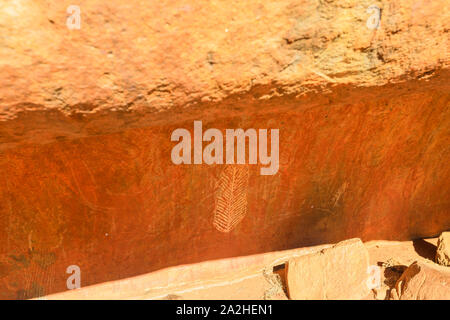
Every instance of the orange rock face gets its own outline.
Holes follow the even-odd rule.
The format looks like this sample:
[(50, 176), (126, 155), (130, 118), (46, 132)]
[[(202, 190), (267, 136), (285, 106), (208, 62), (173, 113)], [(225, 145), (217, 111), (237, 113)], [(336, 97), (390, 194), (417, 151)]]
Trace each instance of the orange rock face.
[[(68, 1), (41, 1), (3, 1), (0, 5), (0, 66), (0, 240), (0, 298), (28, 298), (66, 290), (67, 266), (76, 265), (81, 269), (81, 286), (128, 277), (179, 264), (334, 242), (354, 237), (369, 239), (405, 239), (436, 235), (450, 228), (448, 145), (450, 134), (448, 51), (448, 1), (397, 1), (384, 7), (380, 28), (374, 30), (366, 28), (367, 7), (356, 1), (262, 1), (214, 4), (206, 0), (187, 5), (177, 1), (163, 1), (149, 6), (147, 1), (80, 1), (82, 19), (81, 30), (67, 30), (66, 24)], [(230, 186), (221, 184), (226, 168), (222, 165), (174, 165), (171, 160), (171, 134), (177, 127), (192, 130), (193, 120), (201, 120), (205, 129), (280, 129), (280, 166), (276, 176), (260, 176), (260, 165), (246, 166), (239, 204), (246, 210), (226, 211), (238, 221), (217, 229), (218, 200)]]

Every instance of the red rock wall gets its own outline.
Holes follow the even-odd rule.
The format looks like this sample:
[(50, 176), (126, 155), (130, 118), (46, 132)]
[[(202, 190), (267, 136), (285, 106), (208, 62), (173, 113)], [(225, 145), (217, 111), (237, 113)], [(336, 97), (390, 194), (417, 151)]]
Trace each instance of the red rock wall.
[[(154, 125), (74, 139), (61, 139), (47, 144), (29, 143), (0, 151), (0, 293), (0, 298), (27, 298), (66, 290), (67, 265), (80, 265), (82, 286), (128, 277), (179, 264), (334, 242), (354, 237), (364, 239), (405, 239), (436, 235), (450, 227), (450, 180), (449, 155), (450, 124), (448, 71), (440, 71), (429, 81), (420, 80), (371, 88), (336, 87), (330, 94), (312, 94), (302, 98), (286, 95), (266, 100), (258, 99), (267, 88), (232, 96), (218, 104), (199, 104), (192, 110), (160, 115)], [(194, 119), (203, 120), (203, 128), (276, 128), (280, 129), (280, 170), (275, 176), (260, 176), (259, 165), (250, 166), (246, 200), (247, 212), (243, 220), (229, 233), (219, 232), (213, 225), (217, 185), (225, 166), (217, 165), (173, 165), (170, 156), (174, 143), (170, 141), (171, 132), (178, 127), (192, 130)], [(77, 125), (83, 127), (83, 119), (78, 119)]]

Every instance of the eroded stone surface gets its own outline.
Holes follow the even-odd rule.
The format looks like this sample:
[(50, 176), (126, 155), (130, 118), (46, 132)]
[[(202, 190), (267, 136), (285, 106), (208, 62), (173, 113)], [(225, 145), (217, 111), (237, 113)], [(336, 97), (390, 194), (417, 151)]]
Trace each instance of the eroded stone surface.
[[(253, 256), (208, 261), (186, 266), (178, 266), (131, 278), (95, 285), (77, 290), (73, 290), (44, 297), (44, 299), (155, 299), (255, 299), (286, 299), (283, 292), (279, 290), (279, 275), (284, 288), (286, 279), (284, 264), (294, 258), (319, 252), (332, 245), (316, 246), (285, 251), (274, 252)], [(423, 248), (419, 249), (416, 241), (371, 241), (364, 244), (368, 249), (371, 265), (381, 266), (381, 286), (364, 299), (374, 299), (385, 300), (389, 299), (398, 279), (409, 265), (416, 261), (426, 262)], [(438, 238), (421, 240), (432, 252)]]
[(77, 290), (72, 290), (47, 296), (44, 299), (125, 299), (141, 299), (145, 300), (162, 299), (215, 299), (219, 300), (238, 299), (248, 300), (252, 299), (283, 300), (287, 299), (285, 292), (285, 268), (274, 270), (274, 266), (283, 266), (291, 258), (317, 252), (332, 245), (322, 245), (312, 247), (265, 253), (256, 255), (207, 261), (190, 265), (174, 266), (136, 277), (98, 284)]
[[(449, 130), (448, 95), (450, 82), (444, 72), (441, 77), (376, 88), (353, 89), (344, 87), (328, 95), (318, 95), (297, 99), (285, 96), (262, 101), (251, 95), (231, 97), (222, 104), (205, 106), (195, 114), (173, 114), (153, 126), (69, 140), (63, 140), (43, 145), (38, 143), (4, 150), (0, 152), (0, 218), (0, 276), (2, 298), (28, 297), (66, 290), (66, 267), (75, 264), (82, 268), (82, 286), (129, 277), (180, 264), (340, 241), (348, 238), (404, 240), (419, 236), (432, 236), (450, 228), (448, 188), (450, 169), (441, 162), (449, 157), (448, 140)], [(275, 176), (260, 176), (258, 165), (250, 166), (247, 215), (232, 232), (223, 234), (213, 227), (215, 201), (214, 190), (223, 168), (218, 165), (176, 165), (171, 162), (171, 134), (175, 128), (192, 128), (195, 118), (203, 120), (204, 128), (280, 128), (280, 170)], [(228, 109), (227, 116), (217, 117), (223, 108)]]
[(414, 262), (402, 275), (396, 283), (395, 290), (391, 291), (391, 299), (398, 300), (446, 300), (450, 299), (450, 269), (431, 263), (421, 262)]
[[(428, 77), (437, 69), (449, 67), (448, 49), (450, 12), (448, 1), (403, 0), (387, 2), (367, 0), (336, 0), (332, 1), (302, 0), (227, 2), (164, 0), (150, 5), (148, 1), (96, 0), (77, 1), (81, 11), (81, 30), (69, 30), (66, 25), (68, 5), (74, 5), (71, 0), (53, 1), (49, 0), (27, 1), (4, 0), (0, 5), (0, 73), (0, 121), (21, 116), (27, 121), (29, 112), (54, 120), (47, 124), (46, 132), (36, 129), (40, 142), (57, 138), (48, 134), (50, 130), (59, 131), (58, 136), (75, 136), (127, 128), (131, 123), (119, 121), (123, 112), (134, 114), (138, 120), (144, 114), (182, 107), (201, 101), (218, 101), (234, 93), (242, 93), (257, 85), (274, 85), (263, 97), (278, 95), (282, 92), (303, 93), (330, 84), (378, 85), (409, 78)], [(64, 131), (58, 124), (69, 115), (90, 122), (92, 114), (102, 115), (102, 124), (91, 127), (64, 126)], [(366, 10), (374, 4), (382, 10), (379, 29), (369, 29), (366, 22), (372, 14)], [(33, 136), (14, 135), (8, 140), (32, 140)], [(104, 117), (111, 112), (120, 114)]]
[(361, 299), (367, 296), (370, 291), (368, 284), (368, 278), (369, 256), (367, 250), (360, 239), (353, 239), (339, 243), (329, 249), (324, 249), (320, 252), (289, 260), (287, 268), (287, 285), (290, 299), (309, 300)]
[(450, 266), (450, 232), (446, 232), (442, 233), (438, 240), (437, 247), (436, 258), (436, 262), (442, 265), (446, 266)]

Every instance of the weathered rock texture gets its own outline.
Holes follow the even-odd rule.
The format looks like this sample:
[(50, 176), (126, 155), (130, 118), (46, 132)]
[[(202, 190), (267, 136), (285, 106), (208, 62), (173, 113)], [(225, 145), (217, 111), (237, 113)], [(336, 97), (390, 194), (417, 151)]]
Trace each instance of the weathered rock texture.
[(438, 240), (437, 247), (436, 258), (436, 262), (442, 265), (446, 266), (450, 266), (450, 232), (446, 232), (442, 233)]
[(323, 249), (322, 251), (290, 260), (287, 265), (287, 286), (290, 299), (299, 300), (325, 300), (348, 299), (363, 299), (369, 294), (370, 290), (368, 283), (369, 279), (368, 271), (369, 263), (369, 255), (367, 250), (360, 239), (352, 239), (340, 243), (330, 248)]
[[(26, 298), (66, 290), (67, 266), (75, 264), (82, 269), (82, 286), (128, 277), (179, 264), (339, 241), (354, 237), (369, 239), (405, 239), (435, 235), (450, 228), (449, 163), (449, 18), (448, 1), (276, 1), (197, 1), (193, 2), (173, 1), (80, 1), (82, 20), (80, 31), (66, 28), (66, 8), (72, 1), (5, 1), (0, 2), (0, 217), (0, 298)], [(170, 159), (172, 130), (192, 127), (193, 120), (202, 120), (205, 128), (280, 128), (280, 169), (276, 176), (259, 176), (259, 166), (250, 166), (249, 173), (246, 216), (230, 233), (219, 232), (213, 225), (217, 183), (224, 166), (191, 165), (175, 166)], [(367, 7), (374, 4), (383, 8), (380, 29), (371, 30), (366, 27)]]
[[(322, 245), (303, 248), (272, 252), (248, 256), (206, 261), (189, 265), (174, 266), (138, 276), (94, 285), (75, 290), (71, 290), (46, 296), (39, 299), (157, 299), (217, 299), (221, 300), (232, 299), (286, 299), (286, 266), (289, 261), (307, 255), (316, 254), (333, 245)], [(432, 239), (407, 241), (371, 241), (364, 244), (369, 253), (370, 265), (381, 267), (380, 279), (373, 271), (368, 273), (368, 281), (372, 289), (379, 279), (382, 285), (375, 290), (363, 300), (377, 299), (382, 300), (389, 300), (396, 283), (407, 267), (416, 261), (428, 263), (426, 257), (435, 254), (433, 247), (437, 243), (437, 238)], [(279, 279), (273, 281), (274, 276), (280, 276), (282, 285), (285, 290), (279, 291)], [(418, 246), (419, 242), (423, 247)]]
[(219, 300), (238, 299), (248, 300), (253, 299), (286, 299), (285, 293), (275, 289), (279, 289), (279, 280), (274, 280), (276, 273), (273, 268), (283, 266), (291, 259), (320, 251), (332, 245), (322, 245), (310, 247), (271, 252), (254, 255), (206, 261), (188, 265), (183, 265), (166, 268), (134, 277), (94, 285), (76, 290), (71, 290), (47, 296), (43, 299), (115, 299), (141, 299), (145, 300), (164, 299), (215, 299)]
[[(43, 0), (31, 1), (5, 0), (0, 3), (0, 70), (2, 75), (0, 90), (0, 120), (20, 118), (10, 130), (0, 130), (2, 147), (23, 141), (43, 142), (63, 137), (76, 137), (153, 124), (156, 118), (142, 116), (170, 109), (181, 112), (199, 101), (219, 101), (234, 93), (245, 92), (258, 85), (270, 85), (264, 97), (276, 96), (285, 91), (300, 94), (328, 84), (354, 84), (360, 86), (382, 85), (389, 82), (428, 76), (437, 69), (449, 66), (449, 37), (450, 5), (448, 1), (407, 0), (389, 1), (332, 0), (232, 1), (195, 1), (167, 0), (149, 4), (148, 0), (133, 1), (111, 0), (106, 3), (100, 0), (78, 0), (81, 11), (81, 30), (69, 30), (66, 26), (67, 8), (74, 1), (66, 0), (59, 1)], [(371, 14), (366, 9), (375, 4), (382, 10), (380, 28), (371, 30), (365, 25)]]
[(450, 300), (450, 269), (431, 263), (415, 262), (406, 270), (396, 283), (395, 290), (391, 291), (391, 299), (396, 300)]

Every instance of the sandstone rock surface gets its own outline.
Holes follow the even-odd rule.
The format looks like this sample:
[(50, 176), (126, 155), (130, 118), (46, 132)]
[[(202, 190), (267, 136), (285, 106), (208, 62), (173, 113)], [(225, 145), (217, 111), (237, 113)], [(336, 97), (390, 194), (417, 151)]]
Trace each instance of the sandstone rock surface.
[(202, 299), (225, 300), (252, 300), (256, 299), (277, 300), (283, 300), (287, 299), (284, 289), (285, 285), (285, 270), (273, 271), (274, 266), (284, 266), (286, 262), (292, 258), (314, 253), (332, 245), (320, 245), (311, 247), (264, 253), (256, 255), (207, 261), (188, 265), (175, 266), (135, 277), (97, 284), (76, 290), (71, 290), (46, 296), (44, 299), (55, 300), (125, 299), (140, 299), (144, 300), (167, 299), (184, 299), (193, 300)]
[[(267, 253), (253, 256), (215, 260), (183, 266), (178, 266), (157, 271), (139, 276), (90, 286), (77, 290), (72, 290), (47, 296), (42, 299), (125, 299), (218, 299), (222, 300), (233, 299), (286, 299), (284, 292), (279, 290), (279, 278), (281, 277), (283, 289), (285, 287), (286, 275), (284, 265), (290, 260), (303, 256), (318, 253), (324, 249), (332, 247), (332, 245), (319, 246)], [(391, 289), (395, 289), (395, 284), (407, 267), (403, 264), (412, 265), (416, 260), (426, 263), (427, 259), (423, 256), (424, 250), (417, 250), (417, 240), (413, 241), (372, 241), (363, 244), (368, 248), (371, 265), (382, 265), (381, 278), (382, 286), (363, 299), (390, 300)], [(431, 251), (432, 246), (436, 244), (437, 238), (426, 240), (427, 246)]]
[(396, 300), (450, 300), (450, 269), (432, 263), (414, 262), (402, 275), (396, 283), (395, 290), (391, 291), (391, 299)]
[[(154, 114), (169, 109), (183, 110), (201, 101), (219, 101), (232, 94), (246, 92), (257, 85), (270, 85), (263, 98), (288, 92), (300, 94), (328, 85), (347, 84), (370, 86), (431, 75), (435, 70), (449, 67), (449, 32), (450, 10), (448, 1), (404, 0), (393, 1), (351, 0), (296, 0), (235, 2), (201, 0), (193, 2), (166, 0), (149, 4), (146, 0), (132, 1), (112, 0), (107, 2), (99, 0), (77, 1), (81, 11), (81, 29), (71, 31), (66, 25), (70, 0), (55, 1), (49, 0), (26, 1), (6, 0), (0, 3), (0, 73), (0, 122), (19, 117), (26, 125), (19, 136), (10, 131), (0, 142), (50, 141), (62, 136), (75, 137), (121, 130), (151, 124), (156, 119), (142, 118), (144, 114)], [(367, 10), (374, 5), (382, 11), (378, 29), (368, 28), (367, 22), (373, 13)]]
[(450, 232), (445, 232), (443, 233), (442, 233), (438, 240), (437, 247), (436, 258), (436, 262), (444, 266), (450, 266)]
[(368, 252), (360, 239), (353, 239), (341, 242), (330, 248), (324, 249), (322, 251), (290, 260), (287, 267), (287, 285), (290, 299), (298, 300), (311, 300), (318, 299), (322, 300), (349, 299), (362, 299), (368, 295), (370, 291), (368, 284), (368, 275), (369, 259)]
[[(66, 25), (68, 0), (0, 1), (0, 229), (0, 298), (28, 298), (67, 290), (67, 266), (80, 265), (83, 286), (131, 277), (177, 265), (341, 241), (350, 238), (400, 240), (437, 235), (450, 228), (449, 197), (450, 167), (441, 165), (450, 159), (449, 66), (449, 1), (402, 0), (388, 2), (360, 0), (198, 1), (165, 0), (149, 4), (149, 0), (123, 1), (80, 0), (81, 30), (69, 30)], [(209, 128), (280, 128), (280, 171), (273, 177), (260, 177), (258, 165), (250, 168), (246, 199), (247, 216), (227, 234), (213, 228), (217, 185), (224, 171), (221, 166), (177, 166), (170, 161), (172, 131), (178, 128), (192, 128), (193, 120), (200, 120)], [(383, 10), (379, 29), (367, 28), (368, 7), (375, 4)]]

